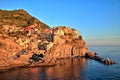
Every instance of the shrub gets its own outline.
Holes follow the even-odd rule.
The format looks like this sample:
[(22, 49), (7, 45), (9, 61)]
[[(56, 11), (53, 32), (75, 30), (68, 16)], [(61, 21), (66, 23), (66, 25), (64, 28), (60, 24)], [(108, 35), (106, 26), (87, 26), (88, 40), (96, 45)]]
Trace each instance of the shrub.
[(26, 35), (28, 33), (21, 31), (17, 31), (15, 32), (9, 32), (8, 35), (12, 37), (16, 37), (20, 35)]
[(0, 43), (0, 47), (3, 47), (4, 45), (1, 41)]
[(83, 40), (81, 35), (80, 34), (79, 39)]

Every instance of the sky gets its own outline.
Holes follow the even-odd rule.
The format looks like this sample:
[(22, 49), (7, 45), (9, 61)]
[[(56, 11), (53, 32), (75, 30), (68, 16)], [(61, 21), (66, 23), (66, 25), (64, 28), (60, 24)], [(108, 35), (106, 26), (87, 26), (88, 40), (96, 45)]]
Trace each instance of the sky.
[(77, 29), (79, 31), (83, 38), (89, 46), (94, 46), (98, 45), (103, 46), (108, 45), (106, 46), (113, 45), (120, 45), (120, 0), (0, 0), (0, 9), (6, 10), (23, 9), (25, 10), (33, 16), (45, 23), (51, 27), (56, 26), (69, 26), (69, 27)]

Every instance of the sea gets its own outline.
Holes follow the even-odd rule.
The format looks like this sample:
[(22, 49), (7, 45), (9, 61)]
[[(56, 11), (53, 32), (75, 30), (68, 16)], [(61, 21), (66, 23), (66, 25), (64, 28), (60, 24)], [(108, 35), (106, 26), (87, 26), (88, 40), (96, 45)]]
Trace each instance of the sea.
[(80, 58), (77, 58), (61, 59), (57, 61), (57, 65), (50, 67), (41, 67), (27, 68), (23, 68), (15, 70), (11, 70), (6, 72), (0, 73), (0, 80), (120, 80), (120, 47), (118, 46), (92, 46), (88, 48), (90, 51), (97, 52), (99, 56), (100, 56), (104, 58), (109, 58), (116, 62), (117, 64), (110, 65), (106, 65), (97, 61), (89, 59), (78, 57)]

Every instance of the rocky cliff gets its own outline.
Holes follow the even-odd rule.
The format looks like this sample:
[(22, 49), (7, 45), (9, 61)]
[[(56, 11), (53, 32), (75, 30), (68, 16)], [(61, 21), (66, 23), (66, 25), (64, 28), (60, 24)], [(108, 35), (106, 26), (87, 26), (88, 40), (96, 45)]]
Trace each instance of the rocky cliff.
[(85, 56), (86, 53), (89, 53), (89, 51), (85, 42), (82, 38), (82, 37), (77, 30), (69, 28), (70, 27), (64, 26), (60, 26), (51, 28), (47, 25), (43, 23), (37, 19), (33, 17), (25, 11), (20, 9), (20, 10), (9, 11), (5, 10), (0, 10), (0, 70), (4, 70), (9, 69), (21, 67), (39, 66), (46, 65), (50, 65), (54, 64), (57, 59), (60, 58), (74, 57), (81, 56)]

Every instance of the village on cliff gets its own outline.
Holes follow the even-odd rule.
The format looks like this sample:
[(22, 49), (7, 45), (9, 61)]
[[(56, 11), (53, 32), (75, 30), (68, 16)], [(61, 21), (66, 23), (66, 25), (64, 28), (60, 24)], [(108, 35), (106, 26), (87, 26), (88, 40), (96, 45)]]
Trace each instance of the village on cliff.
[[(35, 18), (31, 17), (26, 11), (22, 10), (16, 10), (11, 12), (9, 11), (0, 10), (1, 15), (2, 14), (10, 12), (9, 13), (10, 17), (6, 15), (3, 17), (4, 16), (0, 16), (0, 54), (0, 70), (10, 69), (12, 68), (21, 67), (38, 66), (47, 65), (51, 65), (55, 64), (55, 61), (60, 58), (76, 57), (80, 56), (82, 57), (88, 55), (86, 56), (91, 57), (95, 56), (95, 53), (89, 51), (87, 46), (85, 42), (82, 38), (82, 37), (77, 30), (71, 28), (66, 26), (60, 26), (51, 28), (45, 24), (41, 22)], [(27, 16), (26, 18), (23, 17), (19, 17), (22, 15)], [(28, 16), (31, 20), (31, 21), (27, 21), (28, 20), (27, 18)], [(23, 18), (24, 21), (20, 23), (20, 20)], [(18, 26), (24, 24), (28, 26)], [(18, 25), (15, 24), (20, 24)], [(32, 23), (31, 22), (32, 20)]]

